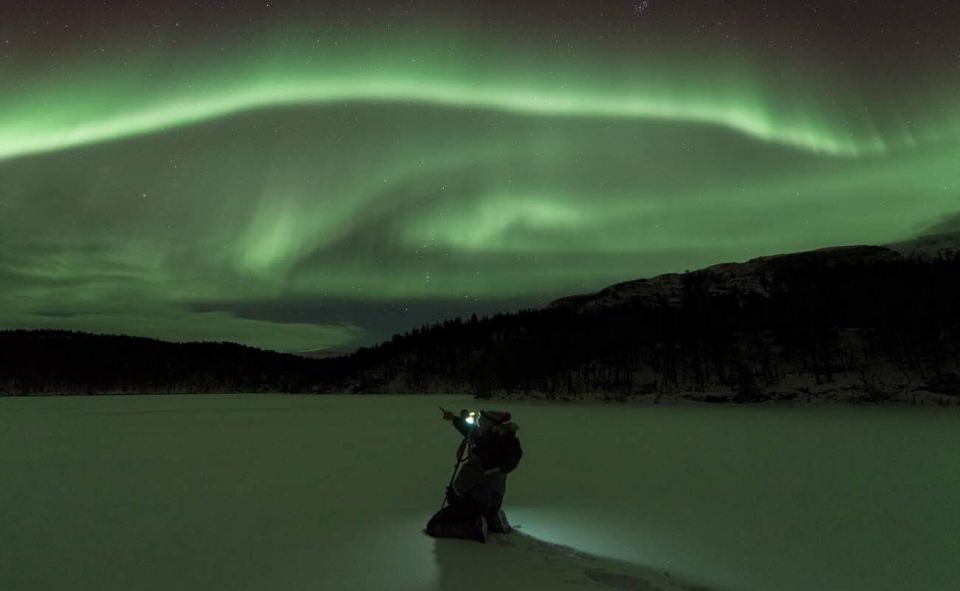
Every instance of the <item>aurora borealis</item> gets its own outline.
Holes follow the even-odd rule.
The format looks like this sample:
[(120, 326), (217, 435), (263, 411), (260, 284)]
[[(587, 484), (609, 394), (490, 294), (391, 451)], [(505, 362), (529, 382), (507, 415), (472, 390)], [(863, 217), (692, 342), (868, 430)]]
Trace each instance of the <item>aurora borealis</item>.
[(281, 350), (351, 347), (450, 316), (515, 309), (619, 281), (774, 253), (852, 243), (885, 243), (950, 226), (960, 207), (960, 11), (951, 2), (780, 2), (650, 0), (641, 11), (634, 1), (566, 2), (189, 2), (3, 2), (0, 37), (0, 328), (53, 327), (184, 340), (230, 340)]

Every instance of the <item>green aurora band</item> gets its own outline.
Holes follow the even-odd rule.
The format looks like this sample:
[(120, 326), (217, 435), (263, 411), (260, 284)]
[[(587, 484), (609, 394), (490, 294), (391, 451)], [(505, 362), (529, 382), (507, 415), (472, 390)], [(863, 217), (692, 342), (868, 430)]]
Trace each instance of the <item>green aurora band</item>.
[[(386, 337), (364, 315), (376, 302), (460, 302), (465, 311), (488, 302), (539, 302), (624, 280), (767, 254), (847, 243), (884, 243), (909, 237), (960, 210), (960, 119), (947, 99), (912, 101), (902, 113), (903, 97), (872, 101), (827, 79), (778, 82), (743, 58), (720, 59), (708, 67), (691, 58), (606, 66), (601, 59), (562, 60), (545, 55), (510, 61), (506, 49), (443, 53), (428, 46), (382, 44), (376, 49), (303, 47), (192, 62), (141, 57), (108, 68), (81, 63), (55, 75), (23, 75), (0, 96), (0, 234), (0, 327), (58, 327), (184, 339), (231, 340), (283, 350), (346, 346)], [(292, 321), (235, 312), (244, 303), (317, 301), (357, 301), (356, 314)], [(410, 317), (409, 328), (426, 319)]]
[[(587, 60), (591, 68), (542, 55), (532, 60), (539, 67), (521, 70), (509, 65), (516, 52), (473, 51), (454, 59), (438, 59), (436, 49), (374, 51), (357, 48), (319, 51), (315, 43), (294, 50), (266, 51), (207, 66), (186, 63), (160, 64), (146, 57), (92, 70), (84, 65), (65, 68), (68, 73), (34, 85), (25, 80), (0, 99), (0, 160), (108, 142), (195, 124), (248, 111), (283, 106), (317, 106), (359, 102), (396, 103), (485, 110), (529, 116), (566, 117), (675, 122), (721, 126), (753, 138), (826, 155), (851, 156), (876, 154), (935, 140), (956, 140), (958, 105), (946, 105), (946, 112), (919, 127), (909, 124), (910, 116), (900, 112), (893, 125), (877, 119), (891, 119), (889, 113), (870, 114), (870, 101), (842, 91), (827, 81), (806, 79), (789, 86), (779, 79), (779, 86), (798, 88), (799, 100), (779, 92), (742, 58), (716, 56), (706, 68), (700, 59), (634, 63), (618, 68), (602, 68), (602, 59)], [(818, 96), (840, 103), (834, 115)]]

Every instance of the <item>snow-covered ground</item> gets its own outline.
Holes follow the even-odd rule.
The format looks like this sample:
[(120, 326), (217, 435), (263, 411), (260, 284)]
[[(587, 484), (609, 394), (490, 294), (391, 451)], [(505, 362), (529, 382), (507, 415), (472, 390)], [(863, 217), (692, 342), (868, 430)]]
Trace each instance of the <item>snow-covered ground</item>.
[[(466, 397), (330, 397), (247, 395), (211, 396), (0, 399), (0, 590), (281, 590), (482, 589), (642, 589), (849, 590), (960, 589), (960, 414), (951, 409), (641, 407), (531, 403), (478, 404)], [(519, 534), (493, 537), (488, 544), (428, 538), (421, 529), (439, 503), (453, 465), (458, 436), (440, 417), (439, 405), (454, 409), (491, 406), (513, 412), (526, 455), (509, 481), (506, 509)]]

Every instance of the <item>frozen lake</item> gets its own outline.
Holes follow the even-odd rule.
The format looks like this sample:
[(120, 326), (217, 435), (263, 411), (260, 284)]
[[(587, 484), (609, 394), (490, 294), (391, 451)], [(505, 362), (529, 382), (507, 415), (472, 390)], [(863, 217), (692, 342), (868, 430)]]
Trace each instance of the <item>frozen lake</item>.
[[(951, 409), (644, 407), (475, 402), (467, 397), (382, 397), (234, 395), (0, 399), (0, 590), (13, 591), (68, 589), (114, 590), (307, 589), (458, 589), (641, 589), (634, 579), (578, 575), (582, 561), (557, 546), (533, 546), (530, 537), (595, 555), (609, 572), (619, 561), (648, 567), (711, 588), (759, 591), (957, 589), (960, 583), (960, 414)], [(513, 412), (526, 456), (509, 480), (505, 511), (526, 536), (486, 544), (429, 538), (420, 531), (439, 504), (453, 465), (458, 434), (439, 418), (438, 404), (451, 408), (499, 408)]]

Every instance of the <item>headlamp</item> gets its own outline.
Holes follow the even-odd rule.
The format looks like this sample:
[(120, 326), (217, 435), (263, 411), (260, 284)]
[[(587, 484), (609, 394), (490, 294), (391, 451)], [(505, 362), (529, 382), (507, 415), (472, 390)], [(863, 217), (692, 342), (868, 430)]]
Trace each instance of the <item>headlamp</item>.
[(469, 411), (471, 412), (468, 412), (464, 419), (466, 423), (472, 425), (476, 423), (476, 419), (478, 415), (478, 413), (474, 411)]

